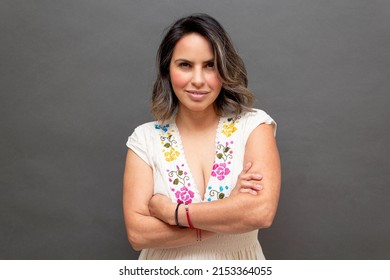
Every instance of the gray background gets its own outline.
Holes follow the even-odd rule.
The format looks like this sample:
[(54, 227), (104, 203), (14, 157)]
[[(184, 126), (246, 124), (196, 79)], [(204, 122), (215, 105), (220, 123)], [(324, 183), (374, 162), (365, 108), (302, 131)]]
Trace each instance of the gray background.
[(161, 1), (89, 0), (39, 1), (1, 0), (0, 5), (0, 133), (0, 259), (125, 259), (138, 257), (131, 249), (126, 238), (121, 205), (122, 179), (127, 137), (137, 125), (152, 119), (149, 108), (152, 84), (155, 75), (154, 58), (165, 27), (179, 17), (194, 12), (206, 12), (218, 19), (230, 34), (247, 67), (251, 88), (257, 97), (256, 106), (268, 112), (279, 124), (277, 139), (283, 167), (283, 184), (278, 214), (271, 229), (262, 230), (260, 237), (266, 257), (270, 259), (390, 259), (390, 190), (389, 159), (390, 0), (319, 0)]

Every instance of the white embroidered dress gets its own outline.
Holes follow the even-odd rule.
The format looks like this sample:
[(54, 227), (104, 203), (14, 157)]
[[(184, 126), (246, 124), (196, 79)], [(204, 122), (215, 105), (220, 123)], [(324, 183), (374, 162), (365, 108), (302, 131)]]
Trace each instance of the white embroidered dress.
[[(127, 141), (127, 146), (131, 149), (152, 168), (154, 179), (154, 193), (159, 193), (168, 196), (173, 202), (196, 203), (203, 201), (197, 188), (186, 160), (179, 132), (173, 117), (170, 121), (163, 125), (153, 122), (146, 123), (137, 127)], [(216, 152), (210, 178), (205, 191), (203, 203), (228, 197), (235, 185), (239, 174), (242, 170), (246, 142), (251, 132), (261, 123), (272, 124), (276, 133), (276, 124), (273, 119), (262, 110), (256, 109), (252, 112), (243, 114), (236, 117), (221, 117), (218, 125), (215, 142)], [(209, 239), (186, 246), (176, 248), (158, 249), (152, 248), (142, 250), (139, 259), (255, 259), (265, 259), (258, 238), (258, 229), (244, 234), (217, 234)]]

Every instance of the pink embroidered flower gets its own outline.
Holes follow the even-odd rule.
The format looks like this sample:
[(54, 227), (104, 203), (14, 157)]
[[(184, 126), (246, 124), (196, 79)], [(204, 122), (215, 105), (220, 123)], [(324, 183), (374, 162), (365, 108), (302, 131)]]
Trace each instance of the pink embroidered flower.
[(186, 187), (185, 186), (181, 188), (179, 189), (181, 190), (176, 191), (175, 195), (177, 199), (177, 203), (190, 203), (192, 202), (192, 198), (194, 198), (194, 192), (193, 192)]
[(218, 164), (216, 162), (213, 166), (213, 170), (211, 174), (213, 177), (217, 177), (219, 181), (220, 180), (222, 180), (226, 177), (225, 176), (229, 174), (230, 172), (229, 168), (226, 167), (226, 163), (222, 163)]

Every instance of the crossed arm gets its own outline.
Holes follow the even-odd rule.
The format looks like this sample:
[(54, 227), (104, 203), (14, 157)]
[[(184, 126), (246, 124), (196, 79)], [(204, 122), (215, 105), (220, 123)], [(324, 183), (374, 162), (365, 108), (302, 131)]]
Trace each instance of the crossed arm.
[[(202, 239), (208, 238), (217, 233), (240, 233), (270, 226), (276, 213), (280, 190), (280, 162), (272, 125), (259, 125), (249, 136), (245, 149), (244, 163), (250, 163), (245, 166), (238, 179), (237, 184), (229, 197), (224, 199), (211, 202), (190, 204), (191, 221), (195, 228), (202, 229)], [(178, 228), (175, 224), (174, 214), (176, 206), (170, 199), (161, 195), (153, 195), (153, 174), (151, 168), (130, 149), (127, 156), (124, 177), (123, 206), (126, 228), (129, 241), (135, 250), (146, 248), (167, 248), (184, 246), (196, 242), (196, 234), (192, 230)], [(180, 207), (178, 214), (180, 224), (188, 226), (184, 207)], [(259, 190), (256, 186), (260, 180), (263, 188)], [(256, 177), (259, 173), (263, 177)]]

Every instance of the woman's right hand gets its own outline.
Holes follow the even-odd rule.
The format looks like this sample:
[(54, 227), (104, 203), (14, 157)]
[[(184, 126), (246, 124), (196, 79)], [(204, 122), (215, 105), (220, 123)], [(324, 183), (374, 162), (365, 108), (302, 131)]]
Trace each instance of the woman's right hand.
[(246, 163), (246, 164), (241, 172), (238, 177), (236, 185), (230, 194), (233, 195), (240, 193), (248, 193), (253, 195), (257, 195), (257, 193), (263, 189), (263, 187), (260, 183), (260, 182), (263, 178), (261, 174), (255, 173), (250, 173), (249, 171), (253, 163), (250, 162)]

